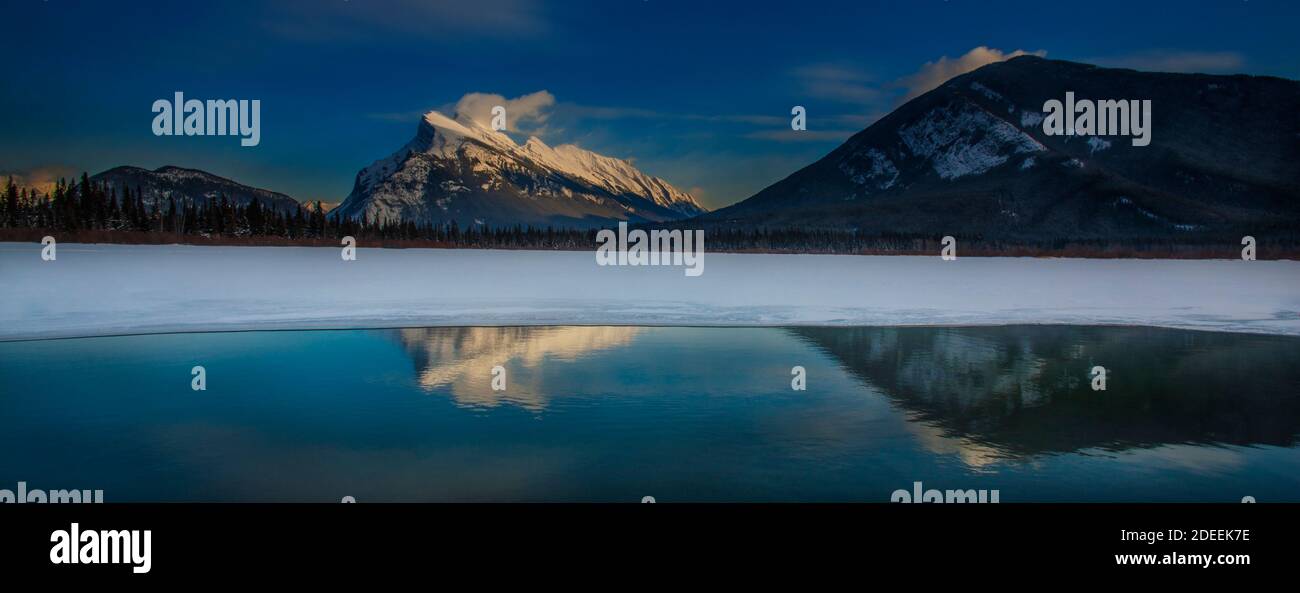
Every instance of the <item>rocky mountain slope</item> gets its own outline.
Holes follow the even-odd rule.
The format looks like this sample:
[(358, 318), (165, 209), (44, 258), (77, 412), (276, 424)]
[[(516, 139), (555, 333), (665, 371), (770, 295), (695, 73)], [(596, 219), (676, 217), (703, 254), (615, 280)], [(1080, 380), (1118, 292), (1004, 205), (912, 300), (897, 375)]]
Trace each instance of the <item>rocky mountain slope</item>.
[[(1295, 233), (1300, 225), (1300, 82), (1270, 77), (1148, 73), (1025, 56), (987, 66), (958, 77), (896, 109), (819, 160), (741, 202), (703, 216), (701, 221), (732, 227), (812, 227), (884, 233), (948, 234), (1012, 240), (1108, 239), (1140, 237), (1181, 238), (1278, 229)], [(1082, 99), (1146, 99), (1152, 101), (1151, 143), (1134, 147), (1129, 136), (1048, 136), (1043, 132), (1044, 101), (1065, 99), (1067, 91)]]
[(467, 117), (449, 117), (435, 111), (425, 115), (419, 124), (416, 137), (395, 153), (361, 170), (347, 199), (332, 212), (333, 216), (381, 221), (456, 222), (461, 226), (478, 224), (496, 227), (518, 224), (584, 227), (607, 225), (614, 221), (650, 222), (681, 219), (706, 212), (692, 197), (661, 179), (642, 173), (627, 161), (600, 155), (573, 145), (549, 146), (534, 136), (520, 146), (504, 133), (494, 131)]

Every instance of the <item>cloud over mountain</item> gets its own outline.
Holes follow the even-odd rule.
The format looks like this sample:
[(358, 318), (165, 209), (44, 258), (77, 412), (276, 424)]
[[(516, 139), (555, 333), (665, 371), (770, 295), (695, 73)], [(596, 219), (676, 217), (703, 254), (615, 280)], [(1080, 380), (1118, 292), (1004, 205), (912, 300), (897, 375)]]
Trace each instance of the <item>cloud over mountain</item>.
[[(431, 110), (420, 119), (414, 138), (392, 154), (361, 170), (347, 199), (331, 215), (343, 218), (423, 224), (455, 222), (463, 227), (482, 224), (491, 227), (518, 225), (589, 227), (620, 221), (659, 221), (686, 218), (705, 211), (693, 197), (663, 180), (639, 171), (630, 159), (611, 158), (567, 143), (552, 147), (536, 135), (555, 100), (549, 92), (540, 91), (511, 99), (496, 94), (472, 93), (462, 96), (451, 115)], [(509, 128), (518, 131), (520, 122), (531, 123), (533, 135), (522, 143), (491, 127), (493, 106), (505, 106)]]
[(485, 127), (490, 127), (492, 116), (491, 110), (496, 106), (503, 106), (506, 111), (506, 130), (512, 132), (521, 131), (520, 124), (527, 123), (535, 127), (544, 124), (556, 101), (554, 96), (545, 89), (510, 99), (499, 94), (474, 92), (463, 95), (450, 111), (467, 118)]
[(937, 87), (955, 77), (975, 70), (988, 64), (1003, 61), (1023, 55), (1033, 55), (1044, 58), (1047, 52), (1043, 50), (1029, 52), (1019, 49), (1008, 53), (998, 49), (979, 45), (960, 57), (953, 59), (943, 56), (933, 62), (927, 62), (916, 73), (904, 78), (901, 82), (908, 91), (901, 101), (907, 101)]

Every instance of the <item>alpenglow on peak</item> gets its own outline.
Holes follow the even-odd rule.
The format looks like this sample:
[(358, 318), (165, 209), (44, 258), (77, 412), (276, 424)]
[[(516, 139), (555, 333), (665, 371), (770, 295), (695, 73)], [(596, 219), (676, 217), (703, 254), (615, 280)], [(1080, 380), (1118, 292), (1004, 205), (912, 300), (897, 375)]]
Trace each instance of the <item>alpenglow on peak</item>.
[(415, 137), (397, 151), (361, 170), (348, 197), (331, 215), (385, 222), (450, 223), (496, 227), (520, 225), (590, 228), (620, 221), (655, 222), (685, 219), (707, 211), (693, 197), (664, 180), (642, 172), (626, 160), (605, 156), (567, 143), (552, 148), (535, 135), (518, 144), (509, 135), (463, 115), (448, 116), (431, 110), (420, 120)]

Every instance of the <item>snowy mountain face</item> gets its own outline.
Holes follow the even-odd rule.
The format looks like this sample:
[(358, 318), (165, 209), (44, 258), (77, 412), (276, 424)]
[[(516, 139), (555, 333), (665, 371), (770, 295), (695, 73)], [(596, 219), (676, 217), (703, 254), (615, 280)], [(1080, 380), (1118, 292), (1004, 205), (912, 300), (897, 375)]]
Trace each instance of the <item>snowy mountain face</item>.
[(660, 179), (641, 172), (625, 160), (608, 157), (571, 145), (552, 147), (533, 136), (521, 146), (504, 133), (496, 132), (466, 117), (450, 117), (431, 111), (421, 120), (415, 138), (393, 154), (359, 171), (352, 193), (331, 215), (373, 221), (432, 223), (456, 221), (459, 225), (589, 227), (606, 225), (614, 221), (651, 222), (682, 219), (706, 212), (693, 197)]
[[(816, 162), (737, 204), (702, 216), (715, 224), (853, 229), (865, 233), (913, 233), (937, 236), (949, 234), (1014, 239), (1046, 239), (1186, 236), (1190, 233), (1233, 233), (1262, 227), (1300, 229), (1300, 122), (1293, 110), (1300, 102), (1300, 82), (1268, 77), (1148, 73), (1024, 56), (979, 68), (904, 104)], [(1066, 92), (1096, 100), (1151, 100), (1152, 143), (1137, 147), (1122, 136), (1047, 136), (1043, 130), (1043, 102), (1064, 97)]]
[(121, 196), (124, 188), (128, 188), (133, 196), (139, 191), (146, 206), (152, 208), (156, 203), (161, 210), (167, 207), (169, 200), (174, 199), (178, 208), (191, 204), (204, 205), (209, 200), (220, 200), (223, 196), (230, 203), (246, 207), (255, 197), (263, 207), (273, 208), (282, 212), (294, 212), (300, 204), (288, 195), (252, 187), (203, 171), (172, 166), (165, 166), (152, 171), (138, 167), (120, 166), (90, 177), (92, 182), (106, 184)]

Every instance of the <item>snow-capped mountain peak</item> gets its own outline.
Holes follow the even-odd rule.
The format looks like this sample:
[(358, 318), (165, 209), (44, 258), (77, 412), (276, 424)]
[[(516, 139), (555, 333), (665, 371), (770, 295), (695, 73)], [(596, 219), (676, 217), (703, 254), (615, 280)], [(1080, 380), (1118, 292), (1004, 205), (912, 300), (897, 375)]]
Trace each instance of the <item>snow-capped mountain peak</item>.
[(422, 126), (427, 125), (433, 128), (436, 133), (448, 141), (454, 140), (458, 141), (473, 140), (488, 146), (502, 150), (511, 151), (515, 150), (519, 147), (507, 134), (493, 130), (466, 116), (448, 117), (436, 111), (430, 111), (423, 116)]
[(540, 164), (557, 172), (572, 176), (617, 194), (629, 194), (645, 196), (661, 206), (688, 214), (704, 212), (703, 208), (691, 195), (676, 188), (661, 179), (643, 173), (629, 161), (606, 156), (584, 149), (572, 144), (563, 144), (553, 148), (537, 137), (532, 135), (520, 149), (520, 153)]
[(522, 144), (478, 121), (462, 115), (448, 116), (433, 110), (422, 117), (415, 138), (394, 153), (359, 172), (353, 192), (336, 211), (336, 216), (385, 220), (428, 222), (456, 220), (464, 224), (512, 225), (597, 226), (620, 220), (641, 221), (675, 220), (706, 212), (691, 195), (637, 169), (631, 162), (598, 154), (569, 143), (552, 148), (535, 135)]

